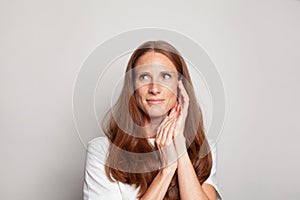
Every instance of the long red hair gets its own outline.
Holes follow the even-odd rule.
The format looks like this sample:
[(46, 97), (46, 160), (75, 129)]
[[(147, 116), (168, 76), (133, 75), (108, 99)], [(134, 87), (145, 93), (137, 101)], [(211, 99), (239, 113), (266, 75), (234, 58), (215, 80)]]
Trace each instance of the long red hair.
[[(102, 122), (102, 128), (105, 134), (108, 138), (110, 142), (105, 168), (106, 173), (111, 181), (118, 181), (138, 187), (140, 187), (138, 196), (140, 197), (144, 194), (159, 171), (159, 157), (157, 154), (157, 148), (150, 143), (146, 138), (142, 137), (143, 133), (139, 127), (142, 127), (146, 116), (143, 112), (137, 105), (134, 95), (133, 69), (138, 58), (148, 52), (158, 52), (168, 57), (174, 64), (179, 74), (183, 75), (182, 82), (185, 87), (189, 97), (189, 104), (188, 113), (185, 126), (184, 135), (186, 139), (187, 149), (189, 157), (192, 163), (199, 181), (201, 184), (209, 177), (212, 165), (212, 158), (204, 130), (202, 112), (196, 98), (191, 80), (186, 63), (178, 51), (170, 44), (164, 41), (147, 41), (138, 47), (131, 56), (127, 65), (124, 83), (120, 96), (115, 104), (106, 114)], [(167, 191), (164, 199), (169, 199), (171, 200), (180, 199), (178, 184), (177, 173), (175, 173)]]

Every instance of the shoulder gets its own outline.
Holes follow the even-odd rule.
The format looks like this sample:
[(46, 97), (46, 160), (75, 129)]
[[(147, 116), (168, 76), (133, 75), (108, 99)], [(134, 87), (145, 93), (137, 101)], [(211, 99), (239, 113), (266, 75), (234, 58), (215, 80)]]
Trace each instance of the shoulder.
[(106, 174), (105, 169), (105, 164), (106, 156), (109, 145), (109, 140), (105, 137), (99, 137), (93, 139), (88, 142), (86, 161), (85, 168), (85, 176), (84, 181), (83, 192), (84, 200), (117, 199), (122, 199), (118, 184), (109, 180)]
[(109, 142), (108, 143), (108, 138), (104, 136), (102, 137), (98, 137), (93, 139), (88, 142), (88, 148), (91, 147), (89, 148), (96, 147), (103, 148), (104, 146), (108, 146)]
[(91, 158), (91, 157), (98, 160), (99, 161), (104, 162), (106, 157), (107, 151), (109, 146), (109, 142), (107, 137), (98, 137), (93, 139), (88, 142), (87, 151), (88, 157)]
[(217, 154), (217, 143), (214, 141), (210, 139), (207, 140), (209, 145), (213, 160), (216, 162)]
[(206, 183), (212, 185), (216, 191), (217, 195), (217, 199), (223, 199), (221, 195), (221, 193), (218, 185), (217, 176), (217, 143), (215, 141), (208, 139), (208, 143), (210, 147), (210, 149), (212, 156), (212, 166), (210, 176), (208, 178), (204, 183)]

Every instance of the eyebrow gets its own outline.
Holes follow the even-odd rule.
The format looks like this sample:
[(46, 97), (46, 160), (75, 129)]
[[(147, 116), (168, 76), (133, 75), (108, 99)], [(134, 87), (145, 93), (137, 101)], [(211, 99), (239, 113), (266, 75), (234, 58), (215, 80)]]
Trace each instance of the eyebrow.
[[(163, 71), (159, 73), (162, 74), (167, 73), (172, 74), (176, 74), (176, 72), (174, 71)], [(144, 73), (149, 74), (151, 73), (148, 71), (139, 71), (141, 72), (137, 72), (136, 75), (139, 75)]]

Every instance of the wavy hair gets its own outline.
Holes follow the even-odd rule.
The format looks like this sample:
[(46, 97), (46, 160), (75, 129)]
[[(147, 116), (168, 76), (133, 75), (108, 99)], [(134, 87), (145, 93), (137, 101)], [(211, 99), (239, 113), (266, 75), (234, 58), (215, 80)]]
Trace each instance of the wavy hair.
[[(172, 61), (176, 68), (178, 73), (183, 76), (182, 82), (185, 87), (189, 97), (189, 102), (188, 113), (185, 126), (184, 135), (186, 139), (187, 152), (194, 168), (200, 184), (201, 184), (209, 177), (212, 165), (212, 157), (208, 143), (204, 132), (203, 119), (201, 109), (197, 101), (187, 66), (183, 58), (177, 50), (170, 44), (164, 41), (147, 41), (138, 47), (132, 54), (128, 62), (126, 70), (124, 84), (119, 97), (114, 105), (106, 114), (102, 122), (102, 128), (110, 143), (106, 160), (105, 171), (108, 178), (112, 181), (118, 181), (139, 187), (138, 197), (142, 197), (159, 171), (160, 161), (157, 153), (157, 147), (151, 144), (143, 135), (142, 127), (146, 116), (143, 112), (137, 105), (134, 95), (135, 92), (133, 78), (134, 76), (133, 69), (138, 58), (148, 52), (155, 52), (160, 53), (166, 56)], [(180, 199), (177, 174), (175, 172), (164, 198), (172, 200)], [(140, 155), (147, 154), (147, 156), (128, 156), (128, 151), (130, 155)]]

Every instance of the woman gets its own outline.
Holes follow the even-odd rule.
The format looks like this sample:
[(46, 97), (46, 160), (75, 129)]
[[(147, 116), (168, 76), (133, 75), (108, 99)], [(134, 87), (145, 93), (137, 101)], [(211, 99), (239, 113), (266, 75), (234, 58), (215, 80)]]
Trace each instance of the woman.
[(84, 200), (109, 199), (215, 199), (221, 199), (216, 180), (216, 152), (214, 148), (212, 153), (205, 135), (201, 110), (197, 102), (186, 63), (177, 50), (171, 45), (164, 41), (148, 41), (137, 48), (133, 53), (127, 65), (124, 83), (120, 96), (114, 106), (107, 114), (102, 124), (102, 128), (106, 136), (94, 139), (89, 142), (86, 163), (84, 189)]

